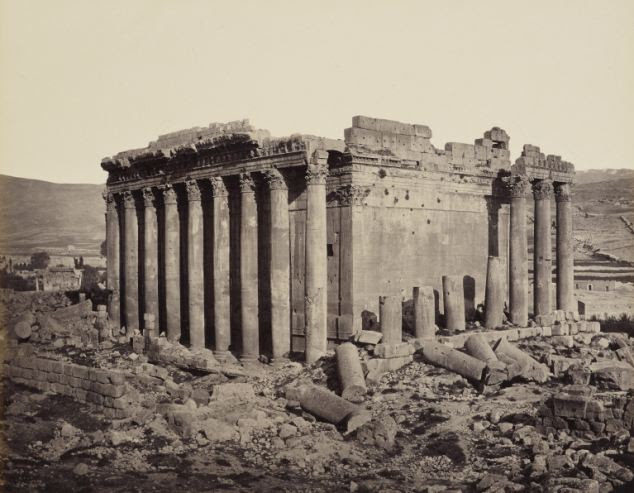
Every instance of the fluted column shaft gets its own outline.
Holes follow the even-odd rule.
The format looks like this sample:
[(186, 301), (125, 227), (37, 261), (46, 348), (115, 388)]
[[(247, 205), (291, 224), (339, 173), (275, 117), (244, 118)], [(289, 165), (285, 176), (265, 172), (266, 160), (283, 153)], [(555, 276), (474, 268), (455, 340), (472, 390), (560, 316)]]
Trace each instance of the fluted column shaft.
[(326, 163), (327, 153), (320, 151), (316, 151), (308, 167), (306, 177), (307, 182), (306, 195), (305, 272), (305, 326), (306, 345), (305, 354), (307, 363), (313, 363), (325, 354), (327, 347), (327, 236), (326, 179), (328, 172)]
[(114, 194), (110, 193), (105, 193), (104, 197), (106, 201), (106, 246), (107, 268), (107, 288), (111, 291), (111, 295), (108, 305), (108, 311), (110, 319), (115, 325), (120, 326), (121, 321), (120, 314), (120, 257), (119, 216), (116, 198)]
[(512, 177), (509, 183), (510, 203), (509, 264), (509, 309), (511, 321), (515, 324), (524, 327), (528, 325), (528, 260), (526, 226), (526, 196), (530, 188), (530, 184), (526, 176), (521, 175)]
[(241, 359), (245, 361), (256, 360), (259, 356), (259, 317), (258, 284), (258, 243), (257, 206), (255, 194), (255, 184), (250, 174), (241, 174), (240, 179), (240, 194), (241, 200), (240, 223), (240, 282), (242, 337), (242, 350)]
[(164, 227), (165, 247), (164, 251), (165, 299), (166, 329), (168, 341), (178, 342), (181, 336), (180, 277), (180, 224), (176, 192), (172, 186), (168, 184), (161, 187), (164, 203)]
[(152, 188), (143, 188), (144, 216), (144, 297), (145, 313), (154, 315), (154, 319), (158, 324), (159, 318), (158, 304), (159, 300), (158, 279), (158, 226), (156, 210), (156, 199)]
[(271, 221), (270, 244), (270, 283), (271, 305), (272, 353), (274, 359), (287, 358), (291, 350), (290, 303), (290, 260), (288, 190), (282, 174), (276, 170), (271, 170), (265, 174), (270, 190), (270, 207)]
[(195, 349), (205, 347), (204, 316), (204, 280), (203, 257), (204, 240), (203, 233), (203, 215), (201, 201), (201, 191), (197, 182), (193, 180), (186, 182), (186, 187), (188, 203), (187, 228), (188, 291), (189, 334), (191, 347)]
[(533, 189), (535, 201), (534, 242), (534, 316), (550, 314), (552, 310), (551, 305), (552, 261), (551, 230), (551, 197), (553, 188), (551, 180), (542, 180), (535, 183)]
[(574, 299), (574, 261), (573, 238), (573, 225), (570, 184), (564, 183), (560, 183), (556, 186), (555, 193), (557, 213), (556, 229), (557, 279), (557, 307), (560, 310), (571, 311), (576, 311)]
[(229, 352), (231, 342), (230, 319), (230, 235), (228, 191), (222, 178), (215, 177), (210, 179), (212, 188), (213, 230), (212, 262), (213, 276), (213, 309), (215, 340), (215, 353), (220, 359)]
[(139, 308), (138, 245), (138, 219), (135, 199), (131, 191), (124, 192), (125, 249), (125, 261), (124, 265), (125, 279), (125, 321), (128, 335), (140, 328)]

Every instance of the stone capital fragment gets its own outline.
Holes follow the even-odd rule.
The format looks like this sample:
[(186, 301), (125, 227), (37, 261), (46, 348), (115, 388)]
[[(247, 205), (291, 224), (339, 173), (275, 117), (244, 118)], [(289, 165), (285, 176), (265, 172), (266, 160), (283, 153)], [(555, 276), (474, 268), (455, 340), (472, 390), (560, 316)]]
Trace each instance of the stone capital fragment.
[(142, 189), (142, 194), (144, 205), (146, 208), (151, 207), (155, 207), (156, 202), (156, 198), (154, 194), (153, 189), (150, 187), (146, 187)]
[(548, 179), (544, 179), (536, 182), (533, 185), (533, 193), (535, 200), (541, 200), (550, 199), (553, 192), (553, 186), (552, 181)]
[(263, 174), (266, 181), (268, 185), (271, 190), (280, 190), (288, 189), (283, 175), (278, 169), (271, 169), (269, 170), (265, 170)]
[(571, 185), (568, 183), (556, 183), (555, 186), (555, 196), (556, 202), (570, 202), (572, 197)]
[(136, 202), (132, 191), (130, 190), (126, 190), (123, 194), (123, 200), (124, 208), (128, 209), (132, 209), (136, 208)]
[(239, 177), (239, 185), (241, 193), (255, 193), (256, 187), (252, 174), (248, 173), (241, 173)]
[(506, 181), (510, 197), (513, 198), (525, 198), (530, 190), (530, 182), (526, 175), (516, 175), (514, 176), (510, 176)]
[(211, 186), (212, 196), (216, 197), (223, 196), (228, 196), (228, 190), (223, 178), (218, 176), (219, 177), (212, 177), (208, 180)]
[(164, 184), (159, 187), (159, 190), (163, 193), (164, 203), (167, 204), (177, 204), (177, 195), (176, 191), (171, 184)]
[(201, 201), (201, 191), (200, 186), (196, 180), (190, 180), (185, 182), (187, 197), (188, 201)]

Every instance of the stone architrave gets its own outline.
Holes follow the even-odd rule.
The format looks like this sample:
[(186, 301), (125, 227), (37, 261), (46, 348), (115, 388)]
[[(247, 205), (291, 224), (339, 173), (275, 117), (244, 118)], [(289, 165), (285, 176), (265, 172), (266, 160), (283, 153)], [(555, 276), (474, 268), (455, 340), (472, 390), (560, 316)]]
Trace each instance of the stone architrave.
[(144, 209), (144, 278), (143, 282), (144, 288), (144, 313), (153, 315), (153, 321), (158, 321), (159, 317), (158, 312), (159, 294), (158, 285), (158, 226), (156, 208), (156, 198), (153, 190), (150, 186), (142, 189)]
[(290, 245), (288, 199), (288, 190), (283, 176), (276, 168), (263, 173), (269, 186), (271, 223), (270, 240), (270, 285), (271, 307), (272, 354), (274, 360), (288, 357), (291, 350), (290, 303)]
[(313, 363), (323, 356), (327, 349), (327, 232), (326, 209), (326, 179), (328, 174), (327, 159), (328, 152), (317, 150), (313, 155), (306, 174), (306, 193), (307, 207), (306, 211), (305, 256), (305, 313), (306, 359), (307, 363)]
[(170, 183), (159, 188), (163, 195), (164, 208), (165, 252), (164, 256), (165, 288), (165, 305), (167, 338), (171, 342), (179, 342), (181, 335), (181, 311), (180, 280), (180, 222), (178, 208), (178, 197), (176, 191)]
[(523, 327), (528, 326), (528, 260), (526, 226), (526, 197), (530, 188), (530, 183), (526, 175), (511, 176), (508, 185), (510, 200), (509, 263), (509, 308), (511, 323)]
[(107, 287), (111, 292), (110, 298), (108, 304), (108, 312), (110, 320), (118, 331), (121, 323), (120, 306), (120, 250), (119, 211), (115, 194), (107, 192), (103, 194), (104, 199), (106, 202), (106, 234), (107, 280)]
[(230, 240), (228, 191), (223, 179), (219, 177), (210, 178), (212, 192), (213, 212), (213, 240), (212, 253), (214, 320), (215, 346), (214, 352), (220, 361), (228, 355), (231, 342), (230, 319)]
[(138, 272), (139, 268), (138, 259), (138, 218), (137, 214), (136, 201), (132, 191), (128, 190), (123, 193), (125, 232), (125, 260), (124, 264), (125, 280), (125, 320), (128, 334), (131, 334), (140, 327), (139, 301), (139, 281)]
[(550, 315), (552, 310), (551, 303), (552, 265), (551, 232), (551, 199), (553, 188), (551, 180), (539, 180), (533, 186), (533, 190), (535, 202), (534, 243), (534, 316)]
[(557, 183), (555, 189), (556, 211), (556, 253), (557, 257), (556, 261), (557, 267), (557, 309), (567, 311), (577, 311), (574, 300), (574, 261), (573, 238), (573, 220), (571, 198), (572, 198), (571, 185), (567, 183)]
[(241, 205), (240, 218), (240, 288), (241, 302), (240, 306), (242, 327), (242, 353), (240, 359), (244, 361), (253, 361), (259, 359), (259, 310), (258, 289), (259, 285), (258, 274), (258, 230), (256, 192), (256, 187), (252, 175), (244, 172), (240, 177), (240, 201)]
[(185, 183), (186, 187), (188, 205), (187, 226), (188, 294), (189, 331), (191, 348), (198, 349), (205, 347), (204, 315), (204, 290), (203, 245), (204, 240), (203, 231), (203, 217), (201, 201), (201, 190), (199, 184), (194, 180), (190, 180)]

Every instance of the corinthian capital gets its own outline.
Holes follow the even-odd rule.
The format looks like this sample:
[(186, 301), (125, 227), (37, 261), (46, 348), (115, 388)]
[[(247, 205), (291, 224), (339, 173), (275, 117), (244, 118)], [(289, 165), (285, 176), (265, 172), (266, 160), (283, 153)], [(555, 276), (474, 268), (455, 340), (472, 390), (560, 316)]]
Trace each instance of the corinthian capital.
[(123, 200), (124, 208), (128, 209), (132, 209), (136, 208), (136, 202), (132, 191), (131, 190), (127, 190), (123, 192)]
[(175, 190), (171, 184), (165, 184), (158, 187), (159, 191), (162, 192), (164, 204), (177, 204), (177, 194)]
[(509, 194), (511, 198), (525, 198), (527, 195), (531, 185), (526, 175), (515, 175), (509, 177), (506, 181)]
[(185, 182), (187, 197), (188, 201), (201, 201), (201, 190), (199, 185), (196, 180), (190, 180)]
[(155, 203), (156, 199), (153, 189), (150, 187), (146, 187), (142, 189), (142, 193), (144, 205), (146, 207), (155, 207)]
[(107, 211), (114, 211), (116, 206), (116, 204), (115, 195), (111, 192), (107, 192), (109, 191), (105, 190), (101, 193), (103, 198), (106, 203), (107, 209)]
[(286, 183), (282, 174), (279, 170), (275, 169), (272, 169), (264, 171), (264, 177), (271, 190), (278, 190), (287, 188)]
[(239, 184), (241, 193), (254, 193), (256, 189), (256, 186), (252, 176), (250, 173), (241, 173), (239, 177)]
[(307, 167), (306, 176), (306, 180), (308, 184), (325, 184), (328, 173), (328, 168), (326, 164), (309, 164)]
[(336, 190), (336, 195), (340, 205), (346, 206), (353, 205), (363, 205), (365, 198), (370, 194), (370, 189), (368, 188), (361, 187), (357, 185), (344, 185)]
[(533, 192), (535, 200), (539, 200), (550, 199), (553, 192), (553, 186), (552, 181), (548, 179), (538, 181), (533, 184)]
[(572, 196), (571, 185), (568, 183), (558, 183), (555, 187), (555, 197), (557, 202), (567, 202), (571, 201)]
[(228, 196), (228, 190), (224, 181), (221, 177), (212, 177), (209, 179), (212, 191), (212, 196), (216, 197), (219, 196)]

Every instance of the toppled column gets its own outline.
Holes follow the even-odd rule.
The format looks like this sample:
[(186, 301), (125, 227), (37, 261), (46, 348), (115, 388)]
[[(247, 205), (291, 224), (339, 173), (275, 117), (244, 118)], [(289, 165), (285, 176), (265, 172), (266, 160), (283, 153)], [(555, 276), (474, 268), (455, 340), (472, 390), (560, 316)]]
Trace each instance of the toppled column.
[(504, 311), (504, 278), (505, 274), (504, 263), (500, 257), (488, 256), (485, 302), (485, 327), (491, 329), (499, 327), (503, 324)]
[(27, 311), (18, 318), (13, 327), (13, 332), (19, 339), (24, 340), (28, 339), (32, 333), (32, 326), (36, 321), (35, 317), (31, 311)]
[(465, 349), (468, 354), (485, 363), (489, 370), (489, 374), (488, 383), (494, 385), (502, 382), (508, 380), (508, 373), (506, 369), (506, 364), (499, 360), (485, 338), (482, 334), (473, 334), (465, 342)]
[(445, 320), (445, 327), (450, 330), (465, 331), (465, 312), (463, 282), (463, 277), (454, 275), (446, 275), (442, 277)]
[(306, 212), (305, 235), (305, 333), (306, 339), (305, 354), (307, 363), (313, 363), (323, 356), (327, 349), (327, 238), (326, 179), (328, 173), (327, 160), (328, 152), (316, 150), (312, 157), (306, 173)]
[(350, 432), (357, 428), (371, 419), (370, 415), (360, 407), (325, 389), (312, 385), (305, 385), (287, 392), (287, 400), (297, 400), (303, 409), (321, 419), (336, 425), (346, 424), (347, 432)]
[(509, 378), (513, 378), (519, 376), (528, 380), (531, 379), (541, 383), (547, 381), (549, 374), (548, 368), (544, 365), (538, 362), (528, 354), (510, 343), (503, 337), (495, 344), (494, 349), (495, 354), (500, 360), (508, 365)]
[(415, 337), (422, 339), (434, 339), (436, 330), (435, 319), (435, 298), (433, 288), (429, 286), (413, 287), (414, 315), (414, 319)]
[(526, 196), (530, 187), (530, 182), (525, 175), (513, 176), (508, 184), (510, 196), (509, 268), (509, 309), (511, 322), (522, 327), (528, 326), (528, 285), (526, 219)]
[(382, 344), (388, 345), (393, 344), (398, 344), (402, 342), (402, 303), (400, 297), (394, 296), (385, 296), (379, 298), (379, 314), (381, 329), (382, 334), (383, 332)]
[(455, 372), (468, 379), (478, 384), (483, 385), (487, 383), (487, 365), (482, 361), (443, 344), (433, 341), (425, 341), (421, 350), (418, 350), (428, 362)]
[(359, 403), (363, 401), (367, 392), (363, 370), (362, 369), (357, 347), (351, 343), (344, 343), (337, 346), (336, 350), (337, 366), (341, 390), (341, 397), (351, 402)]

